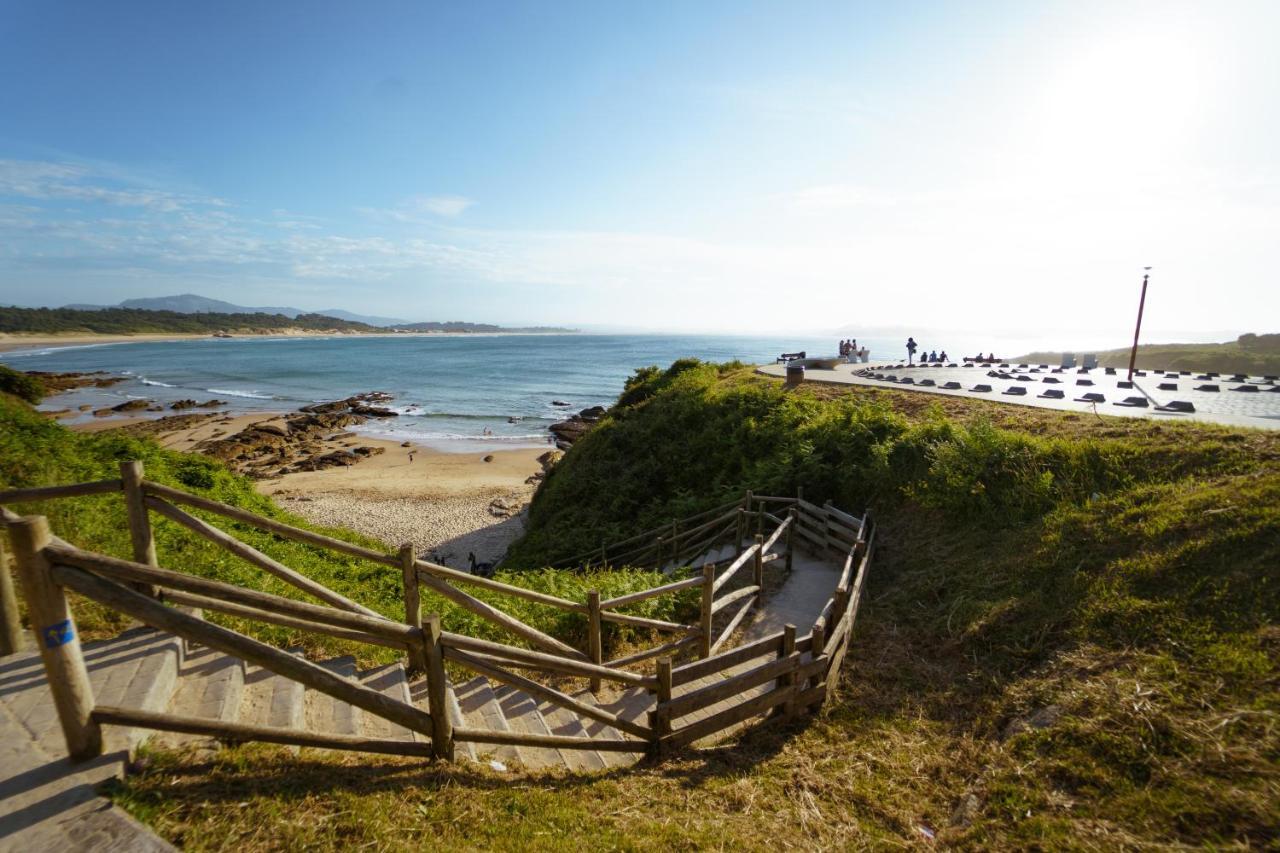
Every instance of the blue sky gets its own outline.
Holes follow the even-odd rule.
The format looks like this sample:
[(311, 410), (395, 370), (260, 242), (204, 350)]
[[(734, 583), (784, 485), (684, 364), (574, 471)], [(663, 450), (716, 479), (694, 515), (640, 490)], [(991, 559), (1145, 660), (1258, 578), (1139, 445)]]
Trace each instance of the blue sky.
[(1256, 329), (1280, 315), (1274, 265), (1280, 240), (1280, 56), (1271, 40), (1280, 27), (1280, 3), (465, 3), (70, 3), (0, 1), (0, 302), (36, 305), (194, 292), (243, 303), (330, 307), (423, 319), (748, 331), (915, 326), (1119, 335), (1131, 320), (1142, 265), (1155, 265), (1148, 326), (1163, 336), (1206, 337)]

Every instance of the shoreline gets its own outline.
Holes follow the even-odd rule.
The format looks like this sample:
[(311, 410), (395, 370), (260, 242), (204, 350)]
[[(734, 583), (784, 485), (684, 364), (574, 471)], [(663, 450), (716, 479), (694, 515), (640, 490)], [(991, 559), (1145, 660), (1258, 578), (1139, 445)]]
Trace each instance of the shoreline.
[[(417, 443), (341, 434), (322, 442), (330, 451), (355, 445), (376, 450), (352, 464), (255, 480), (257, 491), (275, 500), (281, 507), (316, 524), (347, 527), (382, 541), (390, 550), (410, 541), (417, 552), (454, 569), (468, 570), (468, 554), (474, 553), (479, 562), (496, 562), (524, 531), (525, 509), (545, 468), (542, 461), (549, 447), (450, 453)], [(198, 453), (197, 443), (237, 433), (253, 424), (280, 422), (286, 413), (214, 413), (198, 415), (196, 420), (173, 428), (150, 431), (150, 436), (165, 449)], [(85, 433), (154, 423), (154, 418), (115, 418), (68, 427)]]
[[(162, 343), (218, 339), (210, 333), (160, 333), (106, 334), (84, 333), (52, 334), (0, 333), (0, 353), (34, 349), (61, 349), (77, 347), (134, 343)], [(283, 329), (259, 332), (245, 332), (231, 335), (230, 340), (255, 340), (275, 338), (372, 338), (463, 337), (562, 336), (581, 335), (581, 331), (545, 332), (501, 331), (495, 332), (447, 332), (443, 331), (385, 332), (356, 332), (301, 330)]]

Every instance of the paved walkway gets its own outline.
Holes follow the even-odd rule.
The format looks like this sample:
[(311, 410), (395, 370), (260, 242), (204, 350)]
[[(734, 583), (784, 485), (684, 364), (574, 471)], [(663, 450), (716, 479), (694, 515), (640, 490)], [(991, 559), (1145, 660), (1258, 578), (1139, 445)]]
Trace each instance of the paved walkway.
[[(1064, 369), (1043, 365), (1024, 364), (907, 366), (897, 362), (872, 365), (839, 364), (832, 370), (813, 368), (806, 370), (805, 382), (860, 385), (954, 396), (1065, 411), (1170, 420), (1187, 420), (1266, 429), (1280, 429), (1280, 384), (1274, 378), (1213, 375), (1185, 372), (1137, 371), (1130, 389), (1119, 386), (1126, 378), (1124, 369)], [(1192, 404), (1193, 412), (1162, 412), (1155, 409), (1175, 401)], [(763, 375), (785, 377), (785, 365), (764, 365), (756, 370)], [(1118, 404), (1135, 397), (1147, 402), (1146, 408)], [(946, 383), (955, 383), (959, 387), (945, 388)], [(989, 390), (974, 390), (984, 384)]]
[[(142, 733), (113, 727), (105, 728), (106, 752), (97, 759), (74, 765), (66, 756), (66, 745), (51, 700), (39, 653), (30, 651), (0, 659), (0, 851), (172, 851), (172, 847), (95, 792), (98, 785), (120, 775), (132, 744)], [(95, 693), (103, 703), (147, 707), (149, 694), (164, 690), (167, 666), (176, 665), (177, 641), (141, 629), (107, 642), (85, 644), (84, 654)]]

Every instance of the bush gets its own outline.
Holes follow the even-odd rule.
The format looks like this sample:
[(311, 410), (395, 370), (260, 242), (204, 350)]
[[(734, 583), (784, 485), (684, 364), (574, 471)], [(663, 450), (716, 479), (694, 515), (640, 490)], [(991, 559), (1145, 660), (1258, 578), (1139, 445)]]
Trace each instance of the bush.
[(37, 378), (4, 366), (0, 364), (0, 392), (10, 394), (32, 404), (39, 404), (45, 395), (46, 390), (42, 382)]

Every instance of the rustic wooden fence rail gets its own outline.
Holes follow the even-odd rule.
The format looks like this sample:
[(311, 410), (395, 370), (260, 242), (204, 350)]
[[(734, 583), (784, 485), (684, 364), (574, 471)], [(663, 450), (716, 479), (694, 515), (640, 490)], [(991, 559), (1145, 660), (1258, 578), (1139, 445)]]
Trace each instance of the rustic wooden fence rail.
[[(577, 566), (648, 565), (670, 571), (730, 544), (729, 556), (709, 559), (690, 577), (605, 600), (593, 590), (582, 603), (419, 560), (408, 545), (391, 554), (356, 545), (145, 479), (141, 462), (124, 462), (119, 479), (0, 492), (0, 525), (12, 541), (0, 549), (0, 655), (22, 649), (17, 601), (7, 564), (11, 550), (70, 755), (81, 760), (101, 751), (100, 725), (109, 724), (209, 735), (231, 742), (259, 741), (336, 749), (453, 758), (455, 742), (662, 754), (759, 717), (775, 720), (821, 704), (846, 654), (876, 542), (871, 520), (797, 498), (752, 495), (583, 555)], [(415, 732), (423, 742), (387, 740), (232, 723), (95, 704), (66, 591), (70, 590), (166, 632), (239, 658)], [(412, 669), (427, 679), (427, 710), (390, 697), (290, 653), (201, 618), (205, 611), (401, 651)], [(406, 605), (404, 621), (389, 618), (318, 583), (180, 506), (248, 525), (281, 537), (401, 570)], [(472, 729), (454, 724), (446, 662), (515, 688), (611, 728), (621, 737), (583, 737)], [(790, 571), (794, 544), (845, 558), (834, 591), (809, 633), (798, 637), (794, 626), (736, 647), (728, 645), (752, 608), (760, 606), (767, 564), (782, 559)], [(43, 516), (19, 516), (2, 505), (117, 493), (125, 500), (133, 559), (125, 560), (79, 549), (52, 534)], [(152, 513), (199, 535), (317, 601), (312, 603), (161, 568), (151, 524)], [(462, 589), (463, 586), (509, 596), (587, 618), (588, 648), (580, 651)], [(652, 694), (646, 726), (515, 671), (584, 679), (595, 692), (605, 681)], [(498, 627), (528, 645), (512, 645), (443, 631), (439, 617), (419, 612), (424, 587)], [(604, 662), (601, 630), (606, 621), (677, 635), (653, 647)], [(700, 596), (698, 624), (683, 624), (621, 612), (627, 606), (696, 589)], [(651, 673), (626, 669), (653, 659)], [(697, 689), (680, 689), (711, 676), (720, 676)], [(695, 660), (677, 662), (692, 650)]]

